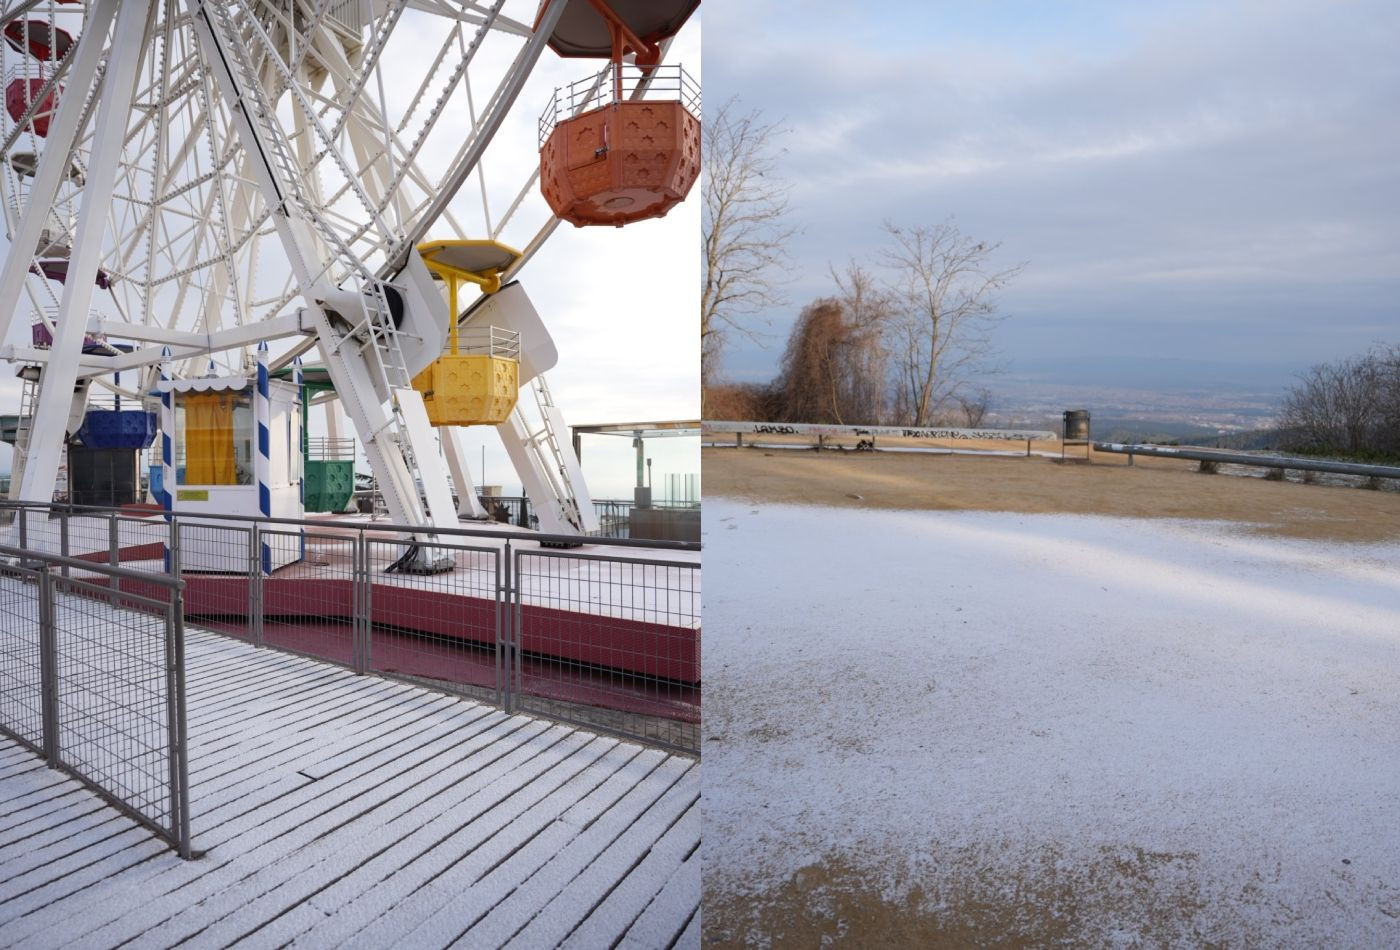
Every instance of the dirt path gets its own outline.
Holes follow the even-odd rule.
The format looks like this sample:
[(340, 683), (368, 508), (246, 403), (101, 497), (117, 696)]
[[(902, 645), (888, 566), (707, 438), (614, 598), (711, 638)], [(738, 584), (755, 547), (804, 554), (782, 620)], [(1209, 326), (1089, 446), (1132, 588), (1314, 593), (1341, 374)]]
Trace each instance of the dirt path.
[(1123, 456), (1095, 455), (1092, 464), (1060, 462), (1044, 458), (712, 448), (703, 452), (705, 493), (719, 496), (816, 505), (929, 510), (974, 510), (1240, 521), (1259, 525), (1261, 533), (1320, 540), (1368, 542), (1400, 540), (1400, 491), (1350, 488), (1198, 473), (1193, 463), (1141, 458), (1130, 468)]

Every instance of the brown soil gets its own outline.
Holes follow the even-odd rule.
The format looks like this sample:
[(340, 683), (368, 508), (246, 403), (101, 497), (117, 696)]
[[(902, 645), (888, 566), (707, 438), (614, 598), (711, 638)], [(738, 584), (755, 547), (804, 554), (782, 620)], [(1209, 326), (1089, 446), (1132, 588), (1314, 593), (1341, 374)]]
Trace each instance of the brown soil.
[(969, 455), (708, 448), (703, 455), (705, 493), (709, 495), (830, 506), (931, 510), (975, 510), (1238, 521), (1253, 524), (1260, 533), (1321, 540), (1367, 542), (1400, 540), (1400, 491), (1328, 486), (1197, 472), (1195, 462), (1139, 458), (1131, 468), (1123, 456), (1096, 453), (1090, 463), (1031, 457), (1001, 457)]
[[(706, 868), (702, 928), (705, 947), (738, 948), (760, 942), (776, 948), (862, 947), (999, 948), (1106, 945), (1114, 931), (1131, 932), (1133, 946), (1222, 946), (1231, 942), (1201, 928), (1200, 914), (1207, 903), (1191, 879), (1197, 855), (1148, 852), (1135, 848), (1103, 848), (1092, 861), (1069, 860), (1054, 846), (1025, 854), (1008, 869), (1006, 857), (1016, 847), (1009, 842), (1003, 847), (926, 855), (925, 869), (898, 868), (901, 879), (916, 882), (899, 901), (883, 896), (868, 874), (836, 855), (802, 869), (761, 901), (729, 892), (725, 873)], [(1269, 928), (1229, 908), (1217, 908), (1215, 929), (1263, 946)], [(1263, 919), (1287, 917), (1289, 908), (1257, 898), (1244, 902), (1250, 911), (1262, 913)]]

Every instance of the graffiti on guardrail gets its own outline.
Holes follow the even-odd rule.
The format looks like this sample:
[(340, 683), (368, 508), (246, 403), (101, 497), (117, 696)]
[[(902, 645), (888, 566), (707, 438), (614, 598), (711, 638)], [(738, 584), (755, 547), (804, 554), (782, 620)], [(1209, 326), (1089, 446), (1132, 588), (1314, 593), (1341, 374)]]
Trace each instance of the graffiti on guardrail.
[(834, 425), (825, 424), (707, 421), (702, 423), (702, 429), (707, 434), (731, 433), (736, 434), (814, 436), (823, 437), (848, 435), (866, 438), (880, 436), (930, 440), (961, 440), (1054, 441), (1058, 439), (1057, 433), (1047, 430), (1025, 430), (982, 428), (950, 428)]

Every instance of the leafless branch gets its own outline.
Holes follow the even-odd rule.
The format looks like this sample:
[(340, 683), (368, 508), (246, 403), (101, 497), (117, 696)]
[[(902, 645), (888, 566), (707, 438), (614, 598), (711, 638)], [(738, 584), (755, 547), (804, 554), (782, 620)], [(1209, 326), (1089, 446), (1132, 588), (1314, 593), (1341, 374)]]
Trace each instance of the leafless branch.
[(976, 241), (962, 234), (950, 220), (934, 226), (903, 228), (886, 221), (884, 228), (892, 243), (881, 252), (880, 261), (895, 273), (890, 291), (894, 306), (893, 333), (900, 346), (894, 401), (908, 423), (917, 426), (929, 425), (956, 395), (958, 388), (992, 351), (990, 331), (1001, 318), (995, 296), (1025, 268), (1020, 264), (998, 270), (992, 269), (991, 260), (1000, 245)]
[(730, 99), (706, 120), (703, 133), (703, 180), (702, 250), (704, 258), (701, 317), (702, 378), (712, 382), (728, 330), (753, 336), (750, 318), (784, 302), (779, 291), (789, 263), (786, 246), (797, 230), (788, 224), (788, 186), (778, 174), (778, 138), (787, 131), (779, 123), (765, 122), (760, 111), (738, 112), (738, 99)]

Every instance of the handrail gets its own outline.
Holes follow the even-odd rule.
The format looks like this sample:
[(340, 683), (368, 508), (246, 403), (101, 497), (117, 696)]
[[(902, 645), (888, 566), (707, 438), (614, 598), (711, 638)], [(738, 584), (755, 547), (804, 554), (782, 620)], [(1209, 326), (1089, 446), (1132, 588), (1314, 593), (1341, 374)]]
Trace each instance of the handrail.
[(837, 435), (882, 436), (926, 439), (1034, 441), (1059, 441), (1059, 434), (1049, 430), (1019, 430), (1015, 429), (854, 425), (703, 420), (702, 434), (804, 435), (827, 436)]
[(1366, 477), (1400, 479), (1400, 467), (1272, 455), (1256, 455), (1199, 447), (1182, 447), (1096, 442), (1092, 444), (1095, 451), (1116, 454), (1139, 455), (1230, 464), (1251, 465), (1262, 467), (1354, 475)]
[(77, 569), (87, 573), (96, 573), (115, 578), (143, 582), (150, 582), (178, 591), (184, 591), (186, 581), (169, 575), (138, 571), (103, 562), (82, 559), (0, 543), (0, 556), (15, 558), (20, 561), (42, 561), (53, 566)]
[[(412, 535), (436, 535), (492, 538), (519, 541), (532, 541), (548, 544), (578, 544), (691, 551), (699, 552), (703, 546), (697, 542), (604, 538), (582, 535), (547, 534), (535, 532), (526, 535), (513, 531), (461, 527), (413, 526), (390, 523), (349, 522), (338, 526), (350, 529), (381, 532), (395, 532)], [(323, 529), (337, 524), (323, 520), (300, 519), (216, 513), (165, 512), (151, 514), (192, 522), (239, 522), (306, 527)], [(70, 515), (77, 513), (99, 516), (130, 516), (120, 508), (76, 505), (67, 503), (0, 500), (0, 512), (8, 510), (45, 510)]]
[(678, 64), (664, 64), (644, 70), (630, 66), (624, 67), (621, 95), (610, 80), (615, 67), (610, 63), (599, 73), (595, 73), (562, 87), (556, 87), (550, 102), (538, 119), (539, 144), (542, 149), (559, 122), (621, 101), (658, 100), (676, 100), (698, 120), (702, 114), (700, 85)]

